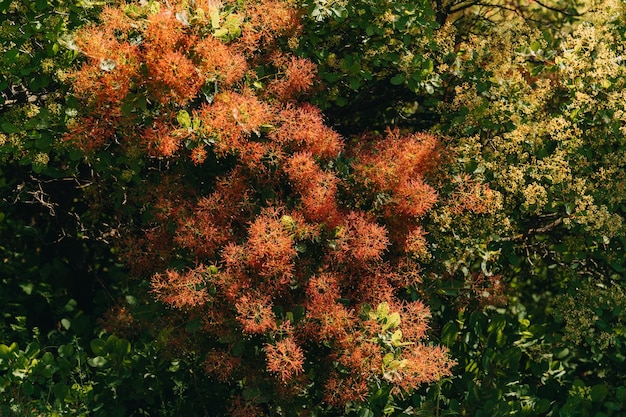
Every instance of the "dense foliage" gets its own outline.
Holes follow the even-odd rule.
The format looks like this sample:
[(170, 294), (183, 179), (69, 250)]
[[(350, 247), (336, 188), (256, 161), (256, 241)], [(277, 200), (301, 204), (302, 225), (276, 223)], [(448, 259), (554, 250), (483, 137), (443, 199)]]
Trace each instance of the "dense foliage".
[(138, 3), (101, 5), (67, 2), (0, 2), (2, 16), (0, 217), (3, 320), (0, 325), (0, 415), (324, 415), (619, 416), (626, 412), (624, 238), (624, 6), (619, 2), (460, 2), (304, 1), (298, 4), (270, 0), (247, 2)]

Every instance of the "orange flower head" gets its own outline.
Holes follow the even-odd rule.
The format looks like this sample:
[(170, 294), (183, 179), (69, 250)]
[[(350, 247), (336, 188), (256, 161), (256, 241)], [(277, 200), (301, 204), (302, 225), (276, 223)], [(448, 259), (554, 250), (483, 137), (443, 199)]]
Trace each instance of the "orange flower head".
[(152, 50), (157, 51), (169, 51), (174, 50), (176, 45), (183, 38), (183, 23), (177, 19), (175, 13), (170, 9), (166, 8), (162, 8), (158, 13), (149, 15), (146, 23), (146, 27), (144, 31), (145, 43), (149, 45)]
[(339, 134), (325, 125), (321, 111), (318, 108), (311, 105), (303, 105), (298, 107), (290, 106), (283, 110), (279, 115), (280, 127), (271, 134), (271, 138), (284, 146), (292, 148), (295, 151), (308, 152), (316, 158), (327, 159), (333, 159), (337, 157), (343, 148), (343, 142)]
[(271, 298), (266, 295), (252, 294), (254, 295), (243, 295), (235, 305), (237, 313), (237, 319), (241, 325), (245, 333), (250, 334), (261, 334), (276, 329), (276, 320), (272, 308)]
[(427, 242), (425, 236), (427, 234), (422, 227), (418, 226), (413, 228), (407, 233), (404, 248), (406, 252), (417, 258), (427, 258), (428, 256)]
[(229, 86), (241, 80), (248, 70), (248, 66), (244, 56), (234, 51), (228, 46), (218, 39), (212, 36), (209, 36), (195, 43), (194, 49), (199, 61), (198, 67), (206, 80), (223, 82), (225, 86)]
[(266, 344), (267, 368), (269, 372), (277, 374), (282, 383), (286, 383), (295, 376), (303, 372), (304, 354), (300, 346), (298, 346), (292, 338), (288, 337), (273, 344)]
[(151, 282), (151, 292), (161, 301), (173, 307), (181, 309), (195, 307), (204, 304), (208, 299), (208, 293), (206, 289), (205, 276), (202, 265), (194, 270), (183, 273), (173, 270), (167, 270), (165, 273), (153, 275)]
[(173, 101), (180, 105), (186, 104), (197, 95), (204, 81), (199, 71), (195, 66), (192, 61), (180, 52), (176, 51), (162, 51), (158, 56), (148, 62), (149, 71), (151, 75), (150, 82), (152, 94), (163, 104)]
[(147, 148), (150, 155), (156, 157), (170, 157), (177, 151), (184, 136), (179, 133), (185, 133), (176, 129), (163, 119), (160, 119), (155, 121), (152, 125), (144, 130), (142, 137), (143, 142)]
[(293, 262), (296, 255), (295, 245), (289, 231), (280, 221), (280, 214), (278, 210), (272, 209), (268, 209), (258, 216), (250, 225), (248, 231), (248, 239), (247, 244), (249, 265), (257, 269), (261, 276), (270, 277), (277, 277), (280, 283), (288, 283), (292, 276)]
[(387, 234), (387, 229), (383, 226), (367, 220), (363, 213), (353, 212), (348, 215), (346, 227), (347, 229), (347, 249), (355, 259), (359, 262), (378, 261), (382, 259), (382, 254), (386, 249), (390, 243)]
[(284, 77), (278, 79), (274, 81), (268, 86), (268, 90), (276, 97), (283, 102), (295, 99), (311, 90), (316, 71), (317, 66), (308, 59), (292, 57), (286, 66)]

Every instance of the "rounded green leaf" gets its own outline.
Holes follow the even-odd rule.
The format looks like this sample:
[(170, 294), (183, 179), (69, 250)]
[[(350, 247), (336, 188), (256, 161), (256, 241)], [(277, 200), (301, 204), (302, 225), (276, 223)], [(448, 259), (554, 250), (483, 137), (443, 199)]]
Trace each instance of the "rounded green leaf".
[(100, 368), (104, 366), (108, 363), (107, 359), (101, 356), (98, 356), (93, 358), (89, 358), (87, 361), (89, 365), (96, 368)]

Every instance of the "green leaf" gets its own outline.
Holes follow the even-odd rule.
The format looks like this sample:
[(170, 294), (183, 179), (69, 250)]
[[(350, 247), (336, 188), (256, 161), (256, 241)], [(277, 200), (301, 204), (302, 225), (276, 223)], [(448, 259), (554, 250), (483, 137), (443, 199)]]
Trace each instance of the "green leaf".
[(90, 345), (92, 352), (96, 355), (101, 356), (106, 354), (106, 344), (104, 340), (100, 339), (95, 339), (91, 340)]
[(382, 325), (382, 330), (385, 331), (389, 329), (393, 329), (400, 325), (401, 319), (401, 318), (398, 312), (395, 312), (387, 316), (386, 322)]
[(32, 283), (29, 283), (25, 284), (20, 284), (20, 288), (28, 295), (31, 295), (34, 288), (34, 284)]
[(387, 316), (389, 312), (389, 307), (388, 303), (384, 302), (378, 305), (376, 313), (376, 317), (380, 320), (385, 319)]
[(533, 411), (534, 411), (539, 414), (544, 413), (549, 410), (550, 406), (550, 401), (547, 399), (543, 398), (536, 403)]
[(101, 356), (95, 356), (97, 357), (87, 359), (87, 363), (91, 366), (96, 368), (100, 368), (104, 366), (108, 363), (107, 359)]
[(33, 359), (40, 353), (41, 349), (39, 343), (36, 342), (32, 342), (27, 345), (25, 352), (25, 354), (29, 359)]
[(124, 356), (131, 352), (131, 346), (129, 341), (125, 339), (118, 339), (115, 344), (115, 352), (121, 356), (123, 357)]
[(361, 409), (359, 412), (359, 417), (374, 417), (375, 415), (373, 411), (368, 408), (361, 408)]
[(63, 318), (62, 320), (61, 318), (61, 323), (62, 327), (66, 330), (69, 330), (71, 326), (71, 323), (69, 319)]
[(13, 351), (14, 353), (17, 349), (18, 351), (18, 346), (16, 342), (14, 342), (9, 346), (8, 346), (4, 344), (0, 344), (0, 359), (8, 359), (13, 356)]
[(213, 29), (218, 29), (220, 26), (220, 14), (218, 9), (215, 9), (210, 12), (211, 25)]
[(12, 49), (7, 51), (4, 55), (4, 59), (5, 65), (13, 64), (15, 61), (19, 53), (19, 49)]
[(84, 154), (79, 150), (74, 148), (69, 150), (69, 157), (71, 161), (77, 161), (81, 160)]
[(593, 402), (597, 403), (601, 403), (606, 397), (608, 393), (608, 389), (606, 385), (604, 384), (598, 384), (600, 385), (596, 385), (591, 388), (591, 398)]
[(182, 128), (189, 129), (192, 125), (191, 117), (187, 111), (183, 109), (179, 111), (177, 116), (177, 120), (179, 124)]
[(7, 122), (3, 122), (0, 126), (5, 133), (15, 133), (19, 132), (19, 128), (14, 125), (11, 123)]
[(406, 78), (405, 74), (401, 73), (400, 73), (391, 78), (390, 82), (394, 85), (399, 85), (403, 84)]
[(65, 344), (67, 345), (62, 345), (58, 347), (59, 356), (63, 358), (70, 358), (74, 355), (75, 351), (74, 347), (70, 344)]
[(608, 402), (603, 403), (603, 406), (609, 410), (614, 411), (618, 411), (623, 410), (622, 406), (621, 405), (610, 401)]
[(58, 400), (62, 403), (64, 403), (66, 397), (69, 392), (69, 388), (66, 384), (62, 383), (57, 383), (53, 386), (52, 390), (57, 400)]
[(55, 362), (54, 355), (50, 352), (45, 352), (42, 356), (41, 360), (42, 360), (43, 363), (47, 365), (51, 365)]
[(445, 346), (449, 347), (453, 345), (456, 341), (458, 334), (459, 330), (458, 325), (454, 322), (449, 322), (444, 325), (441, 334), (441, 341)]
[(254, 401), (261, 397), (261, 390), (257, 387), (248, 387), (242, 391), (242, 394), (243, 398), (249, 401)]
[(202, 326), (202, 321), (198, 319), (186, 323), (185, 330), (190, 333), (194, 333), (198, 331)]
[(228, 30), (229, 29), (224, 28), (220, 28), (216, 30), (215, 29), (214, 36), (223, 40), (227, 40)]

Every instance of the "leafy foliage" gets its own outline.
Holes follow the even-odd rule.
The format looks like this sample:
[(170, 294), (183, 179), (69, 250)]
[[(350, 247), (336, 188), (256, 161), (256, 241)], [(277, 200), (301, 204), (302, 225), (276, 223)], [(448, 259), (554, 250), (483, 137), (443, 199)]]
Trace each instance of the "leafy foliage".
[(324, 93), (316, 96), (316, 102), (329, 116), (331, 123), (343, 131), (352, 133), (374, 128), (381, 129), (390, 125), (406, 125), (406, 114), (412, 115), (428, 96), (441, 86), (441, 81), (434, 67), (433, 55), (438, 48), (434, 38), (434, 31), (439, 26), (434, 19), (434, 13), (429, 1), (398, 1), (394, 2), (374, 1), (303, 1), (307, 14), (303, 19), (305, 30), (296, 51), (319, 64), (319, 77), (325, 88)]
[[(335, 415), (618, 416), (624, 414), (624, 271), (623, 62), (623, 4), (611, 1), (589, 5), (572, 2), (497, 3), (303, 2), (304, 14), (295, 11), (290, 3), (269, 1), (163, 5), (156, 2), (105, 7), (97, 19), (87, 3), (0, 3), (2, 30), (1, 196), (3, 321), (0, 325), (0, 414), (5, 415), (283, 415)], [(342, 132), (376, 131), (344, 139), (326, 123), (309, 98), (326, 110), (328, 119)], [(387, 124), (431, 129), (429, 134), (382, 128)], [(63, 34), (87, 22), (71, 39)]]

